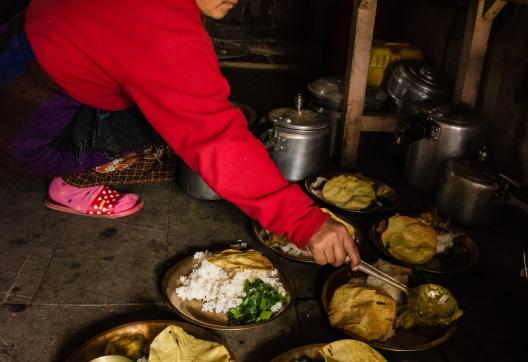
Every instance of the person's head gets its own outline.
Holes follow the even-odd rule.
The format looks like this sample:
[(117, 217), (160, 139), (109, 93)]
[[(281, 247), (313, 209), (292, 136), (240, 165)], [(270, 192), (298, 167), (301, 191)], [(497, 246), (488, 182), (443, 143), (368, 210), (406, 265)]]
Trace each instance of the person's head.
[(229, 11), (238, 3), (238, 0), (196, 0), (196, 4), (203, 15), (216, 19), (220, 19), (224, 18)]

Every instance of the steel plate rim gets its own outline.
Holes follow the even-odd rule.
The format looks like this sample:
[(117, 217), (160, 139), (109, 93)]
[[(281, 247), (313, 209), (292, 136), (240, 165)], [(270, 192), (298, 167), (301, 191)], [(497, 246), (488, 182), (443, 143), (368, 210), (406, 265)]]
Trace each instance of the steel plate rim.
[[(381, 218), (373, 223), (369, 229), (369, 240), (376, 248), (379, 251), (393, 261), (416, 270), (418, 270), (436, 274), (454, 274), (464, 272), (470, 269), (476, 265), (480, 258), (480, 252), (478, 247), (474, 241), (465, 233), (463, 233), (466, 238), (466, 243), (471, 245), (472, 254), (471, 255), (471, 261), (462, 267), (454, 270), (440, 270), (424, 266), (427, 262), (423, 264), (412, 264), (396, 258), (390, 254), (386, 248), (382, 246), (380, 242), (376, 241), (379, 239), (376, 230), (382, 222), (388, 222), (388, 218)], [(436, 254), (434, 258), (440, 254)]]
[(180, 260), (170, 267), (165, 274), (162, 281), (163, 296), (169, 305), (169, 308), (182, 318), (188, 322), (208, 329), (226, 331), (236, 331), (247, 330), (258, 327), (273, 321), (285, 313), (293, 305), (293, 297), (295, 293), (293, 281), (291, 279), (281, 268), (272, 263), (274, 267), (283, 278), (287, 281), (289, 288), (284, 288), (291, 291), (286, 306), (268, 320), (252, 324), (238, 326), (220, 325), (206, 322), (196, 319), (194, 319), (182, 312), (171, 302), (167, 290), (168, 282), (174, 272), (178, 269), (179, 265), (193, 256), (191, 255)]
[(77, 358), (79, 353), (80, 353), (93, 341), (104, 336), (120, 330), (135, 326), (144, 325), (150, 325), (156, 323), (171, 325), (175, 325), (181, 327), (185, 332), (191, 334), (188, 327), (200, 329), (213, 339), (209, 340), (223, 345), (227, 350), (232, 358), (236, 357), (225, 341), (206, 329), (186, 322), (175, 320), (169, 320), (165, 319), (159, 320), (150, 319), (147, 320), (125, 323), (108, 329), (89, 338), (78, 347), (67, 357), (66, 362), (78, 362)]
[(257, 240), (260, 244), (273, 252), (278, 255), (295, 261), (300, 262), (311, 264), (317, 264), (313, 258), (311, 260), (307, 259), (303, 259), (299, 258), (275, 248), (269, 246), (260, 238), (258, 229), (265, 230), (262, 226), (257, 223), (258, 222), (253, 221), (252, 224), (251, 230)]
[[(430, 342), (411, 347), (392, 346), (386, 343), (373, 341), (367, 341), (355, 335), (342, 330), (343, 333), (353, 338), (368, 344), (371, 346), (384, 350), (399, 352), (403, 352), (424, 351), (435, 347), (443, 343), (453, 336), (457, 329), (456, 321), (448, 327), (442, 336)], [(327, 277), (324, 283), (321, 295), (321, 300), (325, 314), (328, 318), (329, 301), (327, 300), (329, 289), (329, 281), (333, 278), (347, 270), (349, 266), (344, 266), (337, 269)]]
[[(390, 213), (397, 209), (401, 202), (401, 197), (397, 191), (387, 184), (381, 181), (359, 173), (345, 172), (324, 172), (308, 176), (303, 183), (305, 189), (312, 197), (328, 206), (330, 208), (336, 209), (348, 213), (366, 215), (377, 215)], [(310, 187), (311, 183), (318, 177), (322, 177), (328, 180), (333, 177), (336, 177), (342, 175), (359, 176), (365, 180), (374, 182), (376, 184), (388, 188), (396, 197), (394, 205), (383, 210), (365, 211), (361, 209), (349, 209), (343, 208), (331, 203), (313, 192)]]

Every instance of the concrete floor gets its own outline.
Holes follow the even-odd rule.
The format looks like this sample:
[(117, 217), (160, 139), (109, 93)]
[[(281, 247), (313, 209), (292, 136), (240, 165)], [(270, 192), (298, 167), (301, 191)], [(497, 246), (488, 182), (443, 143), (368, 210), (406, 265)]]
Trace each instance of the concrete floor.
[[(205, 249), (213, 243), (244, 240), (252, 247), (261, 250), (275, 263), (285, 269), (295, 282), (294, 308), (273, 322), (248, 332), (218, 333), (241, 361), (267, 361), (282, 352), (300, 345), (332, 341), (345, 336), (328, 325), (319, 301), (321, 283), (333, 268), (299, 263), (283, 259), (259, 247), (249, 231), (250, 221), (237, 209), (225, 201), (203, 201), (190, 198), (173, 183), (124, 187), (123, 190), (139, 192), (145, 201), (145, 208), (131, 217), (114, 220), (101, 220), (62, 214), (44, 208), (42, 204), (47, 185), (46, 180), (24, 178), (0, 170), (0, 300), (0, 362), (62, 361), (85, 340), (107, 329), (126, 322), (153, 319), (180, 319), (167, 307), (159, 287), (162, 274), (176, 259), (197, 249)], [(478, 240), (482, 254), (480, 264), (470, 272), (441, 279), (457, 297), (465, 313), (456, 335), (446, 343), (429, 351), (410, 353), (383, 352), (390, 361), (516, 361), (521, 353), (526, 353), (526, 347), (516, 329), (526, 325), (527, 282), (518, 277), (521, 260), (520, 250), (527, 240), (519, 234), (524, 218), (516, 214), (502, 221), (511, 225), (506, 233), (500, 225), (490, 229), (474, 231), (473, 237)], [(402, 212), (424, 207), (428, 202), (426, 198), (409, 197), (413, 193), (396, 177), (394, 186), (409, 201), (402, 204)], [(383, 178), (383, 173), (397, 174), (397, 169), (384, 161), (368, 163), (369, 175)], [(371, 261), (378, 258), (372, 246), (367, 242), (360, 246), (363, 257)], [(370, 220), (356, 219), (356, 223), (362, 231)]]

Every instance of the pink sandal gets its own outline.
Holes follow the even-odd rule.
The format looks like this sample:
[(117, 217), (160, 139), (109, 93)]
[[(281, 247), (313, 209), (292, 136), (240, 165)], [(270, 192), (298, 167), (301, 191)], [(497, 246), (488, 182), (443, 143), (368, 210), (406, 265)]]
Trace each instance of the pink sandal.
[(140, 198), (133, 207), (132, 207), (117, 213), (114, 212), (114, 205), (125, 195), (105, 185), (92, 201), (86, 212), (83, 212), (54, 201), (48, 196), (44, 201), (45, 206), (53, 210), (68, 213), (85, 216), (103, 218), (116, 218), (125, 217), (135, 213), (141, 209), (145, 203)]

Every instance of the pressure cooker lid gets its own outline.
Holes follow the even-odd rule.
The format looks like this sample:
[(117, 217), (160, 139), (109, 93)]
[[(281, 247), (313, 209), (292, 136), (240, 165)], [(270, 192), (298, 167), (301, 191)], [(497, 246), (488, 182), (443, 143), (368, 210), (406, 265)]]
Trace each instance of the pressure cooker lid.
[(444, 98), (449, 96), (450, 92), (444, 77), (431, 65), (422, 61), (405, 60), (398, 62), (395, 72), (392, 76), (400, 77), (411, 85), (417, 88), (431, 97), (438, 98)]
[(311, 94), (319, 98), (332, 102), (339, 104), (343, 101), (344, 95), (344, 87), (343, 80), (335, 76), (326, 76), (315, 80), (309, 83), (307, 87)]
[(470, 108), (466, 106), (462, 105), (452, 105), (451, 107), (439, 110), (430, 114), (431, 118), (436, 122), (440, 124), (450, 125), (459, 127), (468, 128), (478, 128), (483, 126), (484, 122), (481, 116), (476, 113)]
[(302, 130), (316, 130), (326, 128), (324, 127), (329, 127), (330, 123), (328, 119), (322, 115), (311, 110), (302, 108), (303, 99), (301, 95), (298, 95), (295, 100), (296, 104), (296, 108), (281, 108), (273, 110), (268, 113), (268, 119), (279, 126), (291, 129)]

